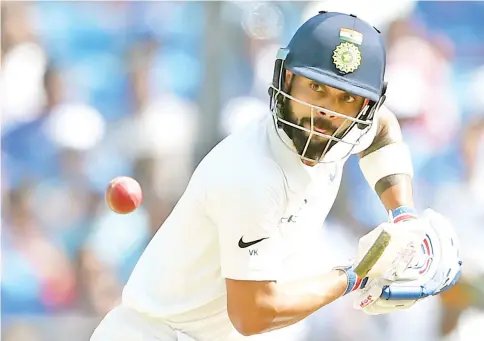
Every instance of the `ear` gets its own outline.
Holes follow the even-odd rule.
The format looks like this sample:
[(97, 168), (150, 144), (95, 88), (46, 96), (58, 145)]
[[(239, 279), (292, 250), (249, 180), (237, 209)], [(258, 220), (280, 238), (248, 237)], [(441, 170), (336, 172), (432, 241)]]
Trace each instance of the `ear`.
[(285, 89), (288, 89), (291, 82), (294, 76), (295, 76), (294, 73), (288, 70), (285, 70), (285, 74), (284, 81), (285, 79), (284, 85)]
[(368, 98), (364, 98), (364, 100), (360, 108), (360, 111), (364, 109), (363, 108), (369, 104), (370, 100)]
[(368, 105), (370, 101), (368, 98), (365, 98), (363, 103), (361, 107), (361, 111), (366, 105)]

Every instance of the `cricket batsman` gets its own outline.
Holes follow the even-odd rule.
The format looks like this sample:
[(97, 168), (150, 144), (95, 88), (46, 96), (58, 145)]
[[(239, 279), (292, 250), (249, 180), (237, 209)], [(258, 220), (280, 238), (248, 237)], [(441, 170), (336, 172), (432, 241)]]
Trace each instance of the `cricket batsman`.
[[(410, 307), (430, 296), (440, 294), (454, 285), (460, 276), (462, 263), (459, 256), (459, 242), (449, 221), (442, 215), (430, 209), (419, 215), (414, 207), (412, 195), (412, 162), (395, 116), (383, 106), (387, 86), (384, 80), (386, 56), (383, 40), (378, 30), (356, 16), (339, 13), (320, 12), (302, 25), (285, 48), (280, 49), (276, 57), (273, 81), (269, 89), (271, 114), (224, 139), (204, 158), (195, 171), (184, 194), (143, 253), (123, 291), (121, 303), (106, 315), (91, 337), (91, 341), (177, 341), (177, 332), (183, 332), (198, 341), (223, 341), (242, 340), (249, 336), (270, 337), (272, 331), (292, 325), (343, 296), (353, 292), (355, 308), (369, 314), (383, 314)], [(389, 219), (361, 238), (353, 260), (347, 264), (336, 264), (329, 269), (318, 266), (318, 259), (303, 256), (332, 207), (340, 185), (342, 169), (347, 159), (354, 154), (358, 155), (361, 170), (389, 213)], [(302, 276), (298, 270), (309, 266), (310, 272)]]

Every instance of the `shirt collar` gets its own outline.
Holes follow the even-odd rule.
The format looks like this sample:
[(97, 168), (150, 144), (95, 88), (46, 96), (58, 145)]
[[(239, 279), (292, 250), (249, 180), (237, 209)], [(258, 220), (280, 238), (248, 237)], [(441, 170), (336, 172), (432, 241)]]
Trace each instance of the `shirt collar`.
[(327, 178), (332, 182), (341, 170), (345, 160), (340, 162), (322, 163), (311, 167), (304, 164), (296, 150), (291, 140), (283, 129), (276, 127), (272, 115), (267, 121), (267, 127), (271, 152), (275, 159), (282, 169), (286, 178), (288, 184), (291, 191), (298, 192), (306, 189), (309, 184), (314, 181), (319, 182)]
[(269, 140), (269, 144), (272, 154), (276, 161), (282, 169), (289, 187), (291, 191), (298, 192), (302, 190), (305, 190), (311, 179), (310, 173), (302, 162), (292, 142), (283, 129), (277, 128), (272, 115), (267, 121), (267, 128)]

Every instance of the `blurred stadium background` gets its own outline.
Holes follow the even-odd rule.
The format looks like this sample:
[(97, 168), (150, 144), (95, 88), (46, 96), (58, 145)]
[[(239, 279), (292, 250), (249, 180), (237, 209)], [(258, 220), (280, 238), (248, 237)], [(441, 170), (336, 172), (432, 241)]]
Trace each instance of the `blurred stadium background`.
[[(440, 298), (430, 299), (410, 311), (371, 318), (351, 309), (351, 300), (341, 300), (311, 317), (300, 336), (301, 341), (391, 340), (396, 341), (462, 341), (481, 340), (484, 329), (484, 38), (484, 2), (417, 2), (409, 0), (341, 0), (312, 2), (160, 2), (1, 1), (1, 32), (2, 135), (1, 140), (2, 259), (1, 300), (2, 341), (86, 341), (100, 318), (118, 301), (120, 291), (142, 250), (180, 197), (194, 167), (213, 145), (254, 118), (268, 114), (267, 86), (271, 79), (276, 48), (285, 44), (301, 22), (321, 10), (336, 10), (357, 14), (382, 30), (388, 45), (389, 106), (398, 116), (414, 156), (417, 208), (432, 207), (449, 215), (461, 235), (466, 269), (461, 284)], [(341, 192), (323, 232), (329, 254), (350, 255), (359, 236), (386, 218), (385, 211), (360, 174), (356, 160), (349, 159)], [(134, 213), (124, 217), (109, 212), (104, 202), (104, 190), (110, 178), (127, 174), (139, 180), (144, 190), (144, 205)]]

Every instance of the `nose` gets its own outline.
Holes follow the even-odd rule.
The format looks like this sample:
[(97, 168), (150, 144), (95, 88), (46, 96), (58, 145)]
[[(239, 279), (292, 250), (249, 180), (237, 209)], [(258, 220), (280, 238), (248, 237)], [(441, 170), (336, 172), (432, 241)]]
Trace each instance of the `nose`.
[(329, 119), (333, 120), (337, 118), (339, 117), (335, 115), (333, 115), (335, 114), (329, 111), (328, 112), (323, 110), (319, 110), (319, 114), (324, 117)]

